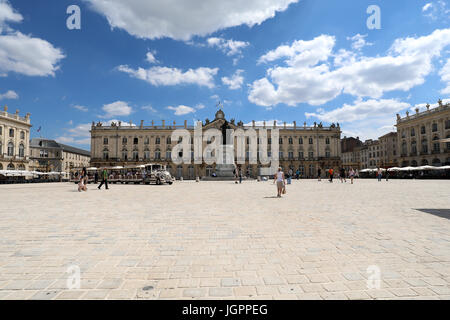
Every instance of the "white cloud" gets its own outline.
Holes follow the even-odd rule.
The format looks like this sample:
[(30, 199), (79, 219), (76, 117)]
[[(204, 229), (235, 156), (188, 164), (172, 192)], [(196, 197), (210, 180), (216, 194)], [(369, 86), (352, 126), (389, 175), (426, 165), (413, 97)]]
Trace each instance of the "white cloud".
[(160, 67), (154, 67), (147, 69), (139, 68), (135, 70), (124, 65), (118, 67), (118, 70), (127, 73), (133, 77), (147, 82), (155, 86), (170, 86), (184, 84), (195, 84), (201, 86), (205, 86), (209, 88), (214, 88), (214, 77), (217, 73), (219, 69), (217, 68), (212, 68), (202, 67), (195, 69), (190, 69), (184, 72), (181, 70), (176, 68)]
[(29, 35), (25, 35), (20, 32), (12, 30), (6, 23), (9, 22), (21, 22), (24, 18), (12, 8), (8, 1), (0, 0), (0, 76), (6, 76), (10, 71), (29, 76), (55, 76), (55, 71), (59, 69), (58, 63), (65, 57), (62, 51), (43, 39), (33, 37)]
[(16, 92), (12, 90), (9, 90), (3, 94), (0, 94), (0, 100), (5, 99), (18, 99), (19, 97), (19, 96)]
[(425, 12), (432, 7), (432, 3), (428, 3), (424, 5), (422, 9), (423, 12)]
[(8, 22), (17, 23), (22, 22), (23, 18), (23, 16), (19, 13), (14, 10), (10, 4), (9, 1), (4, 0), (0, 0), (0, 33), (4, 27), (7, 27), (6, 23)]
[(352, 41), (352, 48), (355, 50), (360, 50), (364, 47), (373, 45), (372, 43), (366, 42), (365, 38), (369, 35), (365, 34), (367, 35), (361, 35), (359, 33), (352, 37), (347, 37), (347, 41), (348, 40)]
[[(254, 81), (250, 88), (249, 101), (261, 106), (270, 107), (282, 103), (292, 106), (302, 103), (307, 103), (311, 105), (320, 105), (332, 100), (343, 93), (359, 97), (381, 98), (384, 93), (397, 90), (407, 91), (416, 86), (424, 83), (426, 78), (433, 70), (433, 58), (438, 57), (446, 46), (450, 45), (450, 29), (436, 30), (430, 35), (414, 38), (396, 39), (386, 56), (368, 57), (362, 56), (342, 49), (336, 54), (331, 53), (334, 46), (334, 37), (326, 36), (320, 36), (310, 41), (296, 41), (290, 46), (283, 45), (261, 57), (259, 62), (274, 61), (283, 58), (286, 66), (277, 66), (267, 69), (267, 77)], [(334, 56), (334, 66), (331, 60)]]
[(195, 108), (195, 109), (200, 110), (207, 108), (206, 107), (204, 104), (200, 103), (196, 105)]
[(145, 110), (150, 112), (155, 113), (158, 111), (150, 105), (145, 106), (141, 107), (142, 110)]
[(308, 119), (312, 117), (328, 123), (334, 122), (347, 123), (369, 119), (369, 121), (375, 118), (384, 117), (388, 115), (393, 119), (392, 115), (402, 110), (409, 108), (410, 104), (399, 101), (395, 99), (386, 99), (376, 100), (372, 99), (367, 101), (357, 100), (351, 105), (345, 104), (341, 107), (330, 111), (326, 111), (322, 109), (315, 113), (305, 113), (305, 115)]
[(152, 52), (147, 52), (146, 57), (146, 61), (152, 64), (154, 64), (158, 63), (158, 61), (155, 56), (156, 55), (156, 51)]
[(249, 0), (245, 1), (237, 0), (210, 0), (206, 1), (200, 0), (181, 1), (177, 0), (131, 0), (127, 1), (119, 0), (84, 0), (90, 3), (93, 9), (106, 17), (111, 27), (125, 30), (132, 35), (141, 38), (155, 39), (165, 37), (181, 40), (189, 40), (193, 35), (204, 36), (219, 30), (244, 24), (251, 26), (259, 24), (268, 19), (274, 17), (276, 13), (287, 9), (290, 4), (298, 2), (298, 0)]
[(128, 103), (121, 101), (117, 101), (110, 104), (107, 104), (102, 107), (102, 110), (106, 113), (102, 116), (98, 117), (105, 118), (111, 118), (115, 116), (127, 116), (131, 114), (133, 110), (129, 105), (128, 107)]
[(59, 69), (58, 63), (65, 57), (61, 50), (55, 47), (47, 41), (37, 38), (33, 38), (18, 32), (5, 35), (0, 35), (0, 73), (5, 73), (14, 72), (23, 74), (29, 76), (54, 76), (56, 71)]
[(177, 107), (168, 106), (167, 109), (174, 111), (176, 112), (174, 114), (178, 116), (185, 115), (190, 113), (194, 113), (195, 111), (195, 109), (191, 107), (183, 105), (180, 105)]
[(244, 81), (244, 77), (241, 74), (245, 71), (243, 70), (237, 70), (233, 76), (231, 78), (227, 77), (222, 77), (222, 82), (229, 87), (229, 89), (233, 90), (240, 89)]
[(87, 112), (90, 110), (86, 107), (81, 105), (76, 105), (72, 106), (73, 108), (83, 112)]
[[(357, 100), (352, 104), (345, 104), (341, 107), (328, 111), (322, 109), (318, 110), (314, 113), (305, 113), (306, 118), (315, 118), (326, 123), (345, 123), (346, 125), (342, 126), (344, 135), (349, 136), (358, 136), (364, 139), (375, 139), (382, 135), (395, 130), (394, 126), (395, 122), (395, 114), (405, 109), (412, 108), (410, 104), (394, 99), (383, 99), (379, 100), (372, 99), (368, 100)], [(351, 131), (346, 130), (351, 127)]]
[(229, 56), (237, 55), (241, 55), (242, 53), (242, 49), (243, 49), (249, 45), (249, 42), (240, 41), (236, 41), (231, 39), (227, 40), (222, 38), (215, 37), (207, 38), (207, 42), (210, 47), (217, 47), (219, 48)]
[(282, 45), (260, 57), (257, 63), (265, 63), (275, 61), (284, 58), (287, 65), (291, 66), (302, 67), (312, 66), (315, 65), (321, 61), (327, 60), (330, 55), (335, 44), (335, 37), (327, 35), (321, 35), (310, 41), (298, 40), (294, 41), (290, 46), (286, 45)]
[(441, 77), (442, 82), (446, 83), (447, 87), (441, 90), (441, 94), (445, 94), (450, 95), (450, 59), (448, 59), (446, 63), (439, 73), (439, 74)]

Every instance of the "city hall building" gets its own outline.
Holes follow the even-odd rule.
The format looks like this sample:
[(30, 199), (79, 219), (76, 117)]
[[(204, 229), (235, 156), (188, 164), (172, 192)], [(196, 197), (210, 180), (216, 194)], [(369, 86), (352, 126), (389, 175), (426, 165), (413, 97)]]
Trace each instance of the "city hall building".
[[(143, 119), (139, 126), (131, 123), (112, 123), (107, 126), (101, 123), (92, 123), (91, 131), (91, 166), (100, 167), (128, 166), (155, 163), (166, 165), (170, 173), (178, 178), (191, 179), (198, 177), (208, 177), (215, 173), (217, 164), (208, 164), (203, 161), (200, 165), (194, 163), (194, 148), (191, 149), (191, 164), (187, 163), (177, 165), (172, 162), (172, 151), (179, 141), (171, 141), (172, 132), (177, 129), (184, 129), (188, 131), (191, 137), (191, 145), (194, 138), (194, 126), (188, 126), (186, 121), (180, 125), (174, 121), (172, 125), (164, 121), (158, 126), (152, 120), (151, 125), (144, 125)], [(252, 127), (257, 133), (261, 129), (267, 129), (267, 149), (268, 157), (272, 157), (272, 129), (279, 129), (279, 164), (286, 172), (291, 168), (294, 172), (299, 170), (302, 177), (316, 177), (318, 168), (323, 168), (322, 172), (331, 167), (337, 169), (341, 166), (340, 153), (341, 144), (340, 142), (341, 130), (338, 123), (327, 127), (316, 123), (312, 126), (307, 126), (305, 122), (302, 126), (298, 126), (295, 121), (291, 124), (283, 123), (258, 124), (254, 121), (249, 125), (244, 125), (242, 121), (237, 123), (234, 119), (227, 120), (223, 111), (218, 110), (213, 121), (206, 120), (201, 123), (203, 133), (209, 129), (216, 129), (222, 132), (228, 129), (249, 131)], [(250, 139), (246, 137), (245, 142), (246, 155), (244, 164), (239, 165), (245, 175), (255, 178), (259, 175), (259, 169), (263, 167), (258, 157), (257, 163), (253, 164), (249, 161)], [(237, 160), (236, 147), (236, 139), (233, 140), (235, 161)], [(207, 145), (211, 141), (203, 141), (203, 151)], [(257, 143), (259, 148), (260, 142), (259, 137)]]
[(29, 170), (29, 143), (31, 123), (30, 122), (30, 115), (28, 112), (24, 118), (19, 115), (19, 110), (16, 110), (15, 114), (8, 113), (8, 109), (6, 105), (3, 111), (0, 112), (0, 170)]
[(408, 166), (417, 166), (430, 165), (435, 166), (450, 165), (450, 142), (443, 142), (450, 137), (450, 103), (444, 104), (439, 100), (437, 108), (431, 108), (428, 104), (426, 110), (420, 113), (418, 107), (415, 114), (406, 113), (406, 117), (397, 116), (397, 136), (399, 155), (398, 164), (403, 167)]

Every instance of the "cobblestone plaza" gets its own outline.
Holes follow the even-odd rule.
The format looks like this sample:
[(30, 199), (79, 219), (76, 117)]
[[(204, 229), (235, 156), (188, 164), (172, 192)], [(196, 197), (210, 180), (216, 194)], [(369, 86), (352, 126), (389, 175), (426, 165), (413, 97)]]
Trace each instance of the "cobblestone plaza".
[[(347, 183), (308, 180), (294, 181), (283, 198), (278, 199), (272, 182), (245, 181), (241, 186), (230, 182), (178, 182), (171, 186), (111, 185), (109, 190), (98, 190), (92, 184), (87, 193), (78, 193), (74, 184), (0, 185), (0, 299), (405, 299), (450, 299), (450, 181), (397, 180), (378, 182), (374, 180), (356, 180), (354, 185)], [(68, 288), (72, 268), (80, 270), (80, 288)]]

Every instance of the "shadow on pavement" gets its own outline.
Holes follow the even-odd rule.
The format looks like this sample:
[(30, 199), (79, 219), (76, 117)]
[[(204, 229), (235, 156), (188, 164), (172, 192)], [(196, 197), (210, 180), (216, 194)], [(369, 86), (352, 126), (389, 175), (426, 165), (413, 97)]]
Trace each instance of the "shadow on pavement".
[(450, 219), (450, 209), (414, 209), (425, 213), (426, 213), (441, 217), (443, 218)]

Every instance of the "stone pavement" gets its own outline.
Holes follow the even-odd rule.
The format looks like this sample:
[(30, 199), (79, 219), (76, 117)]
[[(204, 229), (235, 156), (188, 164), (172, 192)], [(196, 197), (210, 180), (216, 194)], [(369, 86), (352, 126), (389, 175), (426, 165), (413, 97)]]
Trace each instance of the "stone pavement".
[(171, 186), (111, 185), (110, 190), (97, 190), (91, 184), (88, 193), (77, 193), (75, 184), (15, 185), (0, 185), (0, 299), (405, 299), (450, 299), (450, 181), (432, 181), (394, 180), (390, 181), (360, 180), (353, 184), (308, 181), (293, 181), (282, 200), (274, 197), (276, 191), (271, 182), (244, 182), (241, 186), (229, 182), (178, 182)]

